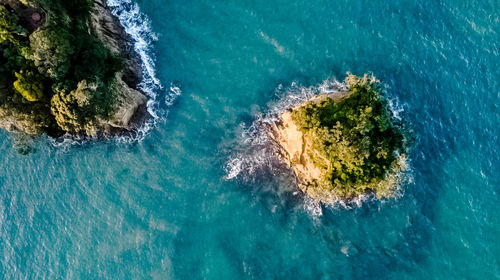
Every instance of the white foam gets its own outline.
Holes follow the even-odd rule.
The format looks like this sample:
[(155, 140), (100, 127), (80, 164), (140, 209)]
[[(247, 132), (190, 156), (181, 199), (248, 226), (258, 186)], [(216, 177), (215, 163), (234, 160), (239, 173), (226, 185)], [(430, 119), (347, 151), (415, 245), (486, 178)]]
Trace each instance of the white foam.
[[(147, 121), (139, 131), (138, 135), (139, 139), (143, 138), (146, 134), (154, 125), (159, 118), (157, 106), (157, 92), (163, 88), (160, 81), (157, 77), (155, 67), (155, 59), (153, 55), (152, 46), (153, 42), (158, 39), (155, 33), (152, 32), (149, 19), (141, 12), (138, 4), (131, 0), (107, 0), (107, 4), (111, 8), (111, 12), (117, 17), (127, 33), (134, 41), (134, 48), (140, 57), (142, 64), (142, 80), (138, 86), (140, 90), (144, 92), (148, 96), (147, 109), (153, 119)], [(174, 91), (171, 90), (168, 98), (170, 105), (173, 100), (169, 100), (180, 94), (180, 90)]]
[(319, 202), (307, 196), (305, 196), (304, 203), (304, 210), (312, 217), (317, 219), (323, 215), (323, 213), (321, 205)]
[(276, 39), (272, 38), (266, 34), (262, 31), (260, 31), (259, 34), (266, 43), (269, 44), (274, 47), (276, 52), (282, 56), (285, 56), (287, 51), (284, 46), (280, 45)]
[(387, 100), (388, 102), (389, 108), (394, 118), (399, 121), (402, 121), (402, 115), (404, 111), (404, 109), (402, 105), (397, 98), (391, 98)]

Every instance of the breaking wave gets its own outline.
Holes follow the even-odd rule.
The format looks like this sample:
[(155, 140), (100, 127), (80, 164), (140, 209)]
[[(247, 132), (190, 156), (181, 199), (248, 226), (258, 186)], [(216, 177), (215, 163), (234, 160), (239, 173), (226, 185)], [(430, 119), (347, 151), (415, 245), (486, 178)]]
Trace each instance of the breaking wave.
[[(148, 95), (147, 109), (152, 118), (146, 121), (133, 140), (140, 140), (145, 136), (161, 117), (161, 111), (159, 107), (158, 92), (163, 92), (163, 87), (156, 74), (155, 56), (152, 47), (154, 42), (158, 40), (157, 35), (152, 31), (150, 22), (146, 15), (141, 12), (138, 4), (131, 0), (107, 0), (107, 4), (111, 9), (112, 13), (117, 17), (127, 33), (131, 36), (134, 41), (135, 51), (139, 54), (142, 64), (142, 81), (138, 86), (141, 91)], [(169, 107), (173, 102), (182, 92), (178, 86), (172, 84), (166, 92), (165, 103)]]

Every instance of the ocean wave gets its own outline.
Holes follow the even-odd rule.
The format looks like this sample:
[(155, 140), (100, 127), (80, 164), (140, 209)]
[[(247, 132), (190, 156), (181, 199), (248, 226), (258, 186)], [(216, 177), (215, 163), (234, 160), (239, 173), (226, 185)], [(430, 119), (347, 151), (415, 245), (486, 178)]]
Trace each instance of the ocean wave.
[[(229, 180), (238, 178), (245, 182), (250, 182), (262, 173), (270, 172), (274, 175), (281, 176), (284, 168), (289, 168), (278, 158), (279, 148), (269, 134), (268, 126), (278, 120), (280, 115), (284, 112), (305, 102), (318, 95), (340, 93), (347, 90), (346, 84), (333, 79), (324, 80), (320, 85), (305, 87), (293, 82), (288, 88), (280, 84), (275, 92), (276, 100), (268, 104), (268, 112), (258, 116), (248, 128), (242, 123), (242, 131), (236, 151), (226, 163), (225, 170), (226, 174), (225, 179)], [(304, 210), (312, 216), (317, 217), (322, 215), (322, 204), (331, 208), (351, 209), (360, 207), (367, 202), (374, 201), (385, 203), (391, 200), (386, 198), (379, 199), (373, 193), (346, 200), (333, 197), (330, 203), (320, 203), (304, 195)], [(401, 165), (402, 169), (400, 173), (390, 175), (390, 180), (399, 186), (413, 182), (411, 163), (409, 159), (403, 156), (399, 159), (406, 161)], [(395, 96), (388, 98), (389, 107), (394, 119), (400, 122), (404, 111), (403, 106)], [(403, 195), (403, 188), (398, 187), (392, 198), (397, 199)]]

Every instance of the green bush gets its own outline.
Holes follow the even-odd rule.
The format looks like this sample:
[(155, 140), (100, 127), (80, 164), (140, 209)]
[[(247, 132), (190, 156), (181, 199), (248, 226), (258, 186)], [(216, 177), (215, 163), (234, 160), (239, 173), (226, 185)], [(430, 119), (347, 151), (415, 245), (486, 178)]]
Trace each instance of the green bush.
[(32, 60), (41, 73), (56, 81), (62, 80), (70, 69), (71, 63), (71, 57), (75, 52), (74, 47), (72, 46), (74, 38), (68, 31), (63, 28), (49, 27), (45, 29), (39, 29), (30, 35), (30, 46), (33, 51)]
[(24, 5), (30, 7), (34, 7), (38, 6), (38, 2), (40, 1), (36, 0), (18, 0)]
[(27, 32), (22, 26), (18, 24), (18, 17), (14, 14), (8, 11), (6, 7), (0, 4), (0, 45), (7, 42), (16, 46), (19, 46), (19, 42), (18, 38), (26, 36)]
[(19, 73), (15, 73), (17, 80), (13, 83), (14, 87), (26, 100), (31, 102), (40, 101), (43, 96), (43, 82), (40, 76), (30, 72), (23, 73), (23, 70)]
[(79, 83), (77, 88), (69, 92), (62, 90), (53, 95), (51, 102), (51, 111), (58, 125), (64, 130), (71, 133), (84, 133), (89, 130), (94, 125), (96, 114), (95, 116), (94, 108), (95, 96), (98, 86), (97, 84), (90, 84), (84, 80)]

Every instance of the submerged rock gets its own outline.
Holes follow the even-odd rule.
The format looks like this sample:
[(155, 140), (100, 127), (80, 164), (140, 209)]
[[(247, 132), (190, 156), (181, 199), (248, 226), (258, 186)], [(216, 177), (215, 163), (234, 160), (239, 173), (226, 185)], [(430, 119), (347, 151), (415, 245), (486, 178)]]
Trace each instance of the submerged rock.
[(378, 82), (371, 76), (358, 77), (351, 75), (346, 79), (347, 90), (331, 94), (320, 95), (282, 113), (277, 121), (270, 125), (269, 134), (278, 147), (278, 155), (293, 171), (296, 176), (300, 189), (307, 195), (316, 200), (326, 203), (331, 203), (341, 199), (352, 199), (362, 195), (373, 194), (379, 197), (391, 197), (398, 188), (400, 176), (405, 164), (406, 141), (400, 125), (392, 117)]

